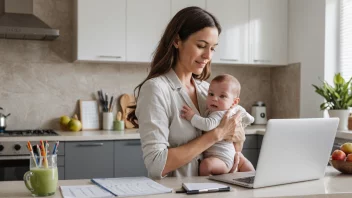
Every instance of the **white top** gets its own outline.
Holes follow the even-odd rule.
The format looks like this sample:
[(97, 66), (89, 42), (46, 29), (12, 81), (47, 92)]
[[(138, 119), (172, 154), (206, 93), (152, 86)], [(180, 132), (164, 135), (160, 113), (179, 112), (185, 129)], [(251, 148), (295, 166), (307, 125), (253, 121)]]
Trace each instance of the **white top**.
[[(204, 152), (204, 157), (216, 157), (222, 160), (226, 164), (228, 168), (232, 167), (234, 159), (235, 153), (236, 152), (234, 147), (233, 142), (229, 142), (223, 140), (213, 145)], [(221, 111), (215, 111), (211, 112), (207, 109), (206, 114), (207, 117), (203, 117), (198, 115), (194, 115), (191, 120), (191, 124), (195, 127), (204, 131), (209, 131), (217, 127), (220, 123), (227, 110)], [(233, 115), (239, 112), (240, 113), (239, 118), (241, 124), (236, 127), (236, 131), (240, 131), (247, 126), (254, 122), (254, 118), (248, 113), (246, 111), (241, 105), (237, 105), (232, 109), (230, 109), (230, 115)]]
[[(194, 80), (200, 112), (197, 109), (181, 83), (175, 72), (172, 69), (164, 75), (146, 81), (141, 88), (137, 103), (136, 115), (138, 119), (139, 127), (138, 131), (140, 134), (144, 161), (150, 177), (155, 178), (160, 178), (166, 162), (168, 152), (168, 148), (178, 147), (202, 135), (202, 131), (192, 126), (190, 122), (180, 117), (181, 110), (184, 105), (188, 105), (196, 114), (204, 116), (206, 109), (205, 102), (209, 86), (209, 82)], [(168, 174), (168, 176), (194, 176), (198, 175), (198, 168), (199, 164), (198, 160), (203, 156), (196, 156), (191, 162)]]
[[(212, 112), (206, 111), (206, 113), (207, 117), (203, 117), (195, 114), (192, 118), (191, 121), (192, 125), (199, 129), (203, 130), (204, 131), (208, 131), (213, 129), (217, 127), (220, 123), (227, 110), (223, 110), (225, 111), (216, 111)], [(236, 105), (232, 110), (231, 108), (231, 115), (238, 113), (236, 112), (240, 112), (240, 116), (242, 127), (244, 128), (254, 122), (254, 118), (241, 106), (240, 105)]]

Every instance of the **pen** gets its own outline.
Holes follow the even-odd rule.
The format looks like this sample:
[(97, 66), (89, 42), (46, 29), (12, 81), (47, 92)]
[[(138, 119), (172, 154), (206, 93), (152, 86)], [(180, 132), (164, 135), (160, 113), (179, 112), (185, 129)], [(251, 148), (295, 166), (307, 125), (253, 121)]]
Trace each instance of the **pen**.
[(43, 159), (43, 163), (45, 168), (48, 168), (48, 163), (46, 158), (47, 154), (46, 156), (46, 150), (44, 146), (44, 142), (41, 140), (40, 139), (41, 146), (40, 144), (41, 148), (41, 152)]
[(49, 145), (48, 141), (45, 141), (46, 154), (48, 155), (49, 153)]
[(41, 159), (42, 155), (41, 157), (41, 150), (38, 144), (36, 145), (37, 149), (39, 158), (39, 167), (41, 167), (42, 160)]
[(27, 148), (29, 149), (31, 156), (32, 157), (36, 167), (38, 167), (36, 159), (34, 155), (32, 146), (30, 142), (28, 140), (27, 144)]
[(59, 141), (57, 141), (54, 146), (52, 154), (56, 154), (57, 152), (58, 147), (59, 145)]
[(230, 188), (208, 188), (210, 189), (206, 189), (196, 190), (186, 191), (187, 194), (193, 194), (206, 193), (217, 192), (221, 192), (230, 191)]

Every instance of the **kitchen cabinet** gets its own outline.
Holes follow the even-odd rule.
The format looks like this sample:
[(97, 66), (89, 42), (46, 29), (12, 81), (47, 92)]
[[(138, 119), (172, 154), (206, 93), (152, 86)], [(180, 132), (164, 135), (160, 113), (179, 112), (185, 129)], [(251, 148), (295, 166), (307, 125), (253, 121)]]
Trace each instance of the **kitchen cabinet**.
[(84, 141), (80, 142), (65, 142), (65, 179), (89, 179), (99, 177), (114, 177), (114, 146), (113, 141)]
[(242, 153), (253, 165), (256, 168), (258, 160), (259, 154), (258, 140), (258, 135), (247, 135), (243, 147)]
[(171, 1), (161, 0), (151, 0), (147, 1), (135, 0), (127, 0), (127, 12), (126, 37), (127, 61), (134, 62), (151, 62), (154, 50), (156, 49), (157, 45), (160, 40), (165, 28), (169, 21), (171, 16)]
[[(65, 157), (64, 159), (65, 151), (65, 144), (64, 142), (60, 142), (57, 152), (57, 160), (58, 176), (59, 180), (64, 180), (65, 178), (65, 170), (64, 165), (65, 167)], [(50, 144), (54, 145), (56, 143), (54, 142), (50, 142)]]
[(187, 7), (192, 6), (196, 6), (205, 9), (206, 2), (204, 1), (206, 0), (191, 0), (193, 1), (187, 0), (171, 0), (171, 18), (179, 11), (184, 8)]
[(249, 39), (250, 56), (249, 61), (250, 64), (256, 64), (283, 65), (287, 65), (288, 31), (288, 0), (249, 0), (250, 7), (249, 8), (250, 25), (249, 30), (250, 34)]
[(219, 21), (222, 28), (222, 31), (219, 38), (219, 44), (216, 48), (213, 56), (212, 63), (220, 63), (241, 64), (248, 63), (249, 43), (249, 0), (207, 0), (207, 6), (206, 10), (213, 14)]
[[(126, 0), (74, 0), (74, 39), (75, 37), (74, 46), (74, 61), (94, 61), (111, 62), (126, 61), (126, 55)], [(137, 32), (141, 32), (140, 28)]]
[(148, 174), (144, 164), (143, 157), (140, 140), (123, 140), (119, 141), (114, 141), (114, 177), (121, 177), (142, 176), (148, 176)]

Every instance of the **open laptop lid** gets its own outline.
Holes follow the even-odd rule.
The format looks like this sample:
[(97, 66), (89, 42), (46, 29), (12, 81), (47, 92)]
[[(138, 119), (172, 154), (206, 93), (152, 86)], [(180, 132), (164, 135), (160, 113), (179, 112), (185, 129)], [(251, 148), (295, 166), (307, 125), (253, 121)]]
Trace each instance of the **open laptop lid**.
[(255, 179), (253, 184), (253, 188), (257, 188), (262, 187), (302, 181), (318, 179), (324, 176), (325, 171), (336, 134), (339, 120), (338, 118), (309, 118), (305, 119), (273, 119), (269, 120), (266, 129), (262, 144), (257, 166)]

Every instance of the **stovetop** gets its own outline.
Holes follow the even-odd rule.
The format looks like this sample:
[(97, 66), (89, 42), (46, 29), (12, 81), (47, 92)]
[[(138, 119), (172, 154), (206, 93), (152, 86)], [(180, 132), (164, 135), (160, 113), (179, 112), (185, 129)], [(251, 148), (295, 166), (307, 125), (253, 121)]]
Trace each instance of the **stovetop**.
[(19, 136), (58, 136), (58, 135), (54, 130), (50, 129), (38, 129), (36, 130), (9, 130), (2, 132), (0, 132), (0, 137), (2, 137), (6, 136), (7, 137), (12, 136), (10, 137)]

